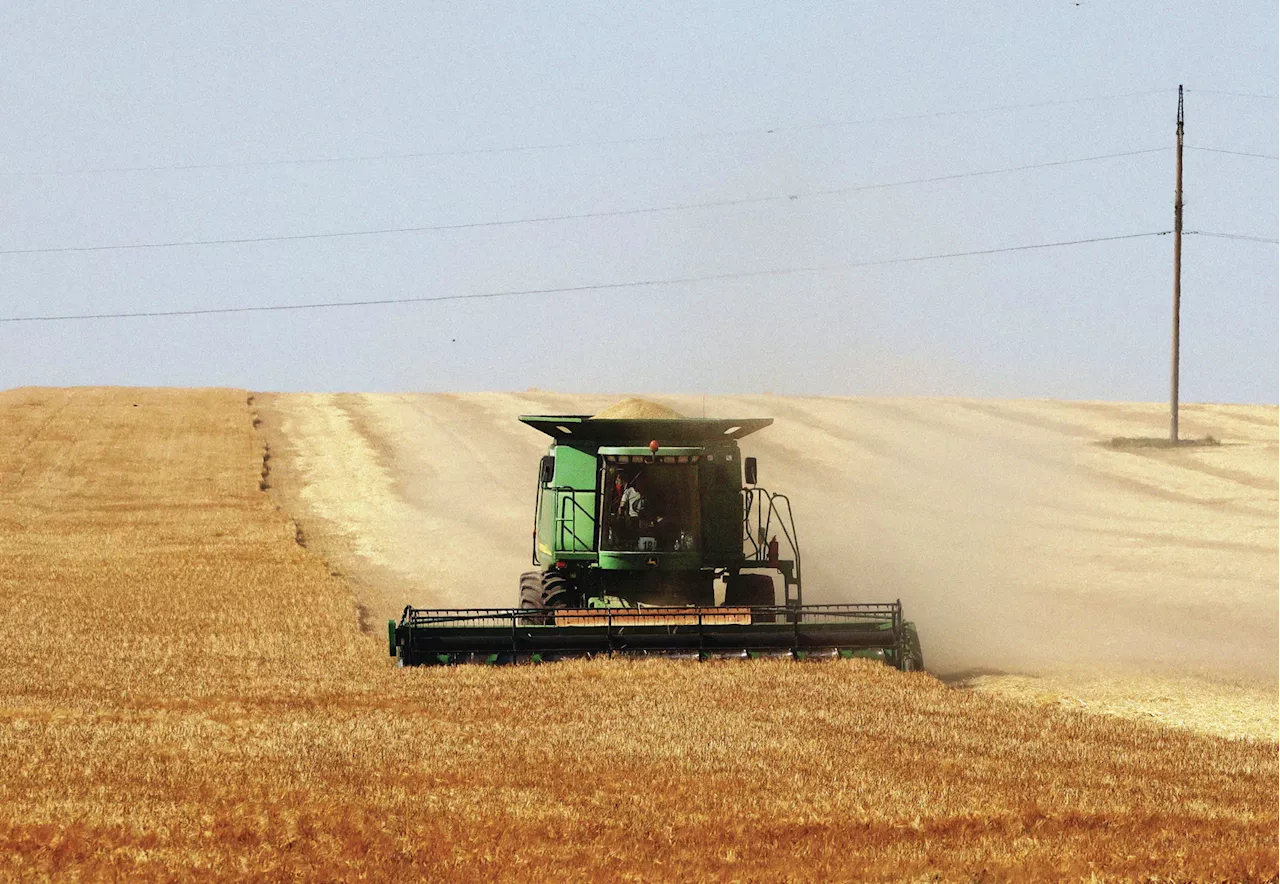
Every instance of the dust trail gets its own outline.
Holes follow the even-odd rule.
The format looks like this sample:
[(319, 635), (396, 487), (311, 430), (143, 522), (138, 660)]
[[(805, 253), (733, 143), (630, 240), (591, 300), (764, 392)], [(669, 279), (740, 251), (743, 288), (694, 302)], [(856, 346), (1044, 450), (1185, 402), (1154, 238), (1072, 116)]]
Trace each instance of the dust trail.
[[(1274, 686), (1277, 678), (1277, 477), (1275, 408), (1188, 406), (1186, 432), (1223, 438), (1222, 447), (1155, 454), (1114, 451), (1091, 443), (1118, 435), (1139, 435), (1161, 425), (1161, 406), (1137, 404), (757, 397), (710, 397), (705, 406), (710, 417), (774, 416), (775, 425), (746, 439), (744, 451), (759, 457), (762, 484), (791, 496), (802, 543), (807, 601), (901, 599), (920, 629), (930, 670), (952, 678), (977, 670), (1038, 674), (1098, 671), (1206, 676)], [(293, 440), (314, 472), (302, 480), (306, 499), (327, 501), (326, 521), (366, 554), (343, 569), (368, 581), (369, 605), (378, 615), (392, 614), (408, 600), (418, 604), (503, 605), (513, 603), (518, 574), (529, 567), (534, 471), (546, 439), (515, 421), (519, 413), (595, 413), (618, 397), (529, 393), (342, 397), (343, 418), (331, 433), (304, 413), (325, 403), (300, 397), (275, 397), (276, 406), (314, 431)], [(349, 451), (375, 454), (377, 481), (361, 481)], [(658, 398), (685, 414), (702, 414), (703, 396)], [(272, 452), (293, 450), (282, 438)]]
[[(1164, 459), (1138, 458), (1089, 444), (1102, 422), (1048, 403), (1001, 404), (994, 415), (946, 401), (772, 400), (774, 411), (785, 413), (771, 438), (762, 433), (756, 446), (768, 484), (794, 490), (811, 602), (901, 597), (920, 629), (930, 670), (947, 676), (985, 670), (1031, 673), (1110, 671), (1175, 673), (1274, 685), (1277, 677), (1277, 567), (1274, 444), (1246, 442), (1251, 458), (1236, 450), (1226, 453), (1258, 479), (1242, 485), (1234, 471), (1188, 471), (1187, 457), (1212, 458), (1215, 452), (1172, 452)], [(1083, 432), (1065, 432), (1059, 421)]]

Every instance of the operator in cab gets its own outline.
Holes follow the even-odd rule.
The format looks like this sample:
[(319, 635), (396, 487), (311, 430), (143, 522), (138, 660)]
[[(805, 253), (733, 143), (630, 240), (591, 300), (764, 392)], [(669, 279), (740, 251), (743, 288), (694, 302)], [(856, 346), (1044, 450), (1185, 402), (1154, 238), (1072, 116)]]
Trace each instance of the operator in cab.
[(643, 471), (639, 471), (626, 482), (617, 497), (616, 513), (617, 537), (624, 549), (653, 549), (658, 542), (652, 535), (658, 523), (662, 522), (661, 517), (655, 517), (655, 507), (649, 493), (646, 478)]
[(637, 473), (626, 486), (619, 497), (618, 509), (619, 515), (629, 520), (638, 520), (644, 517), (646, 513), (647, 500), (644, 495), (645, 485), (643, 473)]

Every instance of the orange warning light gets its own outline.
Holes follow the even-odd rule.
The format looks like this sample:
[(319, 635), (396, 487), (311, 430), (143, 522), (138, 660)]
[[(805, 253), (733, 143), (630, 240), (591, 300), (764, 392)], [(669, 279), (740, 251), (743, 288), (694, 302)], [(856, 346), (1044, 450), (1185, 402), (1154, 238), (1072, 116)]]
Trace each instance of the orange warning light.
[(650, 451), (656, 454), (659, 449), (659, 442), (656, 440), (652, 440), (649, 444)]

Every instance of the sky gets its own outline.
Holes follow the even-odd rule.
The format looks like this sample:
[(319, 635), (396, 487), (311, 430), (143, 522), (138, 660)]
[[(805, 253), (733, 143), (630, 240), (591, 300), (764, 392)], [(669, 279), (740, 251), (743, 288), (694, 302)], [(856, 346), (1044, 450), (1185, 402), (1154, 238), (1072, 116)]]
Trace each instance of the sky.
[[(1186, 84), (1185, 230), (1182, 279), (1182, 400), (1276, 403), (1279, 369), (1276, 3), (1007, 2), (797, 3), (362, 3), (6, 3), (0, 18), (0, 386), (105, 384), (237, 387), (281, 391), (455, 391), (540, 389), (576, 392), (1012, 397), (1161, 401), (1168, 397), (1173, 237), (1172, 230), (1177, 85)], [(410, 303), (157, 317), (11, 321), (36, 317), (444, 298)]]

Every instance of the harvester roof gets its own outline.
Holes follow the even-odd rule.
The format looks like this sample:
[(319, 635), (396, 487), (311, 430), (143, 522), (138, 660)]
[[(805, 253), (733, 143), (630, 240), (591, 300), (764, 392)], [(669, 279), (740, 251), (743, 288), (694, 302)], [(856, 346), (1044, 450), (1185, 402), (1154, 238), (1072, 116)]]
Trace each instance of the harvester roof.
[(607, 419), (581, 415), (538, 416), (524, 415), (519, 420), (559, 441), (581, 441), (599, 444), (646, 445), (653, 439), (665, 445), (694, 445), (726, 440), (737, 440), (772, 424), (772, 418), (725, 419), (665, 418)]

